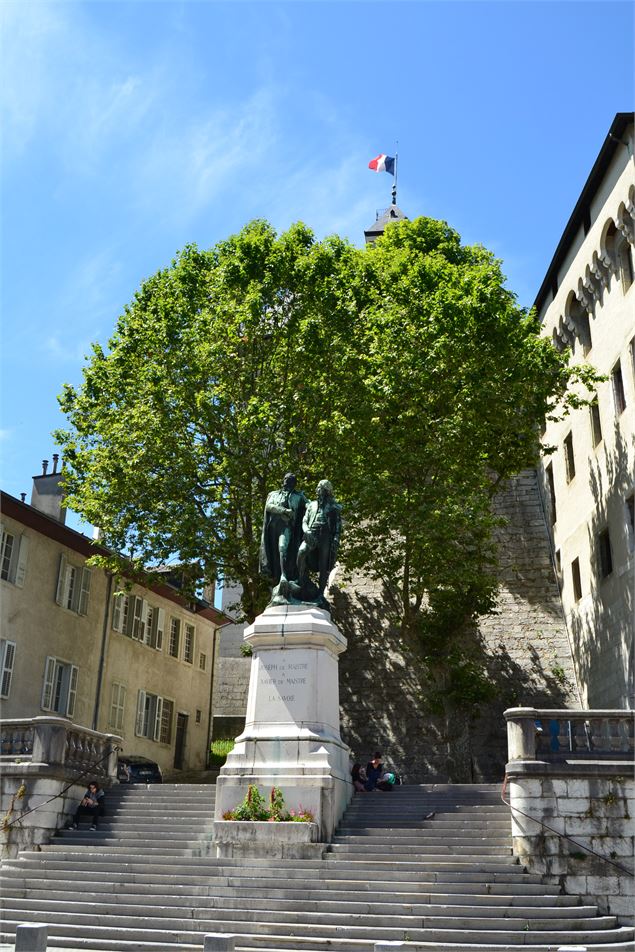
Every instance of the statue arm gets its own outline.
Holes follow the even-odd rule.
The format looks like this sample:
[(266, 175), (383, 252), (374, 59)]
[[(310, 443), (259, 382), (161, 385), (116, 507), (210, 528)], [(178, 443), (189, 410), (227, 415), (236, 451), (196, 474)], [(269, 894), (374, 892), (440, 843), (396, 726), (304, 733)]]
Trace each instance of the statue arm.
[(265, 514), (270, 513), (271, 514), (289, 518), (292, 513), (292, 510), (282, 505), (276, 501), (275, 496), (277, 494), (271, 494), (267, 499), (265, 507)]

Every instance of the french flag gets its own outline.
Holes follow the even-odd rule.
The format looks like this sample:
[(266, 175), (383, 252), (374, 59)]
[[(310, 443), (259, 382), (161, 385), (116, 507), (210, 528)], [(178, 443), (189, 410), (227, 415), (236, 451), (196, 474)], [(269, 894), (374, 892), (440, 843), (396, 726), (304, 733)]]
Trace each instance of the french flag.
[(369, 162), (368, 168), (376, 172), (386, 172), (394, 176), (395, 164), (395, 158), (384, 154), (380, 154)]

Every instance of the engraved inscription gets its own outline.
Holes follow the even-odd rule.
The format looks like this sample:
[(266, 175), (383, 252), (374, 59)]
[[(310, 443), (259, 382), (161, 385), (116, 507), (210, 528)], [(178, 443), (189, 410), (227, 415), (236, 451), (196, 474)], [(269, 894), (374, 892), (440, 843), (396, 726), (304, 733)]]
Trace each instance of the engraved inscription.
[(305, 672), (308, 672), (309, 662), (301, 662), (291, 663), (279, 662), (277, 663), (263, 663), (260, 671), (259, 684), (270, 689), (277, 689), (278, 693), (272, 693), (268, 695), (268, 702), (281, 701), (285, 703), (296, 701), (296, 693), (285, 693), (291, 689), (308, 684)]

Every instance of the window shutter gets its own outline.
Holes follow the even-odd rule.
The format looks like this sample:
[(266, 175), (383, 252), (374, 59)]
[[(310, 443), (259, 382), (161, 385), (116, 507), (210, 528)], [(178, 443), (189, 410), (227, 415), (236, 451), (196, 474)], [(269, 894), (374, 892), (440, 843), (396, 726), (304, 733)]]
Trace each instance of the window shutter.
[(137, 596), (131, 596), (132, 605), (131, 606), (132, 610), (130, 613), (132, 623), (131, 626), (131, 634), (133, 638), (137, 640), (141, 638), (141, 621), (143, 606), (143, 599)]
[(46, 660), (41, 705), (42, 709), (47, 710), (51, 710), (53, 688), (55, 667), (55, 658), (49, 656)]
[(135, 733), (138, 736), (143, 736), (143, 722), (144, 720), (146, 693), (142, 690), (138, 690), (138, 695), (137, 712), (136, 716)]
[(78, 667), (70, 665), (70, 671), (66, 712), (68, 717), (73, 717), (75, 712), (76, 696), (77, 693)]
[(112, 626), (113, 630), (121, 632), (122, 628), (122, 617), (123, 597), (116, 594), (113, 597), (113, 603)]
[(154, 741), (160, 741), (161, 727), (162, 714), (163, 704), (163, 699), (160, 697), (156, 697), (156, 706), (154, 728)]
[(88, 611), (88, 602), (90, 593), (91, 581), (91, 569), (84, 567), (81, 571), (81, 587), (78, 611), (80, 615), (86, 615)]
[(165, 611), (161, 608), (157, 608), (157, 619), (156, 642), (155, 648), (161, 652), (162, 648), (165, 620)]
[(126, 688), (119, 684), (119, 708), (117, 713), (116, 726), (117, 730), (123, 730), (123, 725), (125, 710), (125, 706)]
[(123, 596), (122, 619), (122, 632), (128, 636), (132, 636), (133, 623), (134, 617), (134, 596), (128, 595)]
[(119, 686), (114, 681), (111, 685), (110, 710), (109, 721), (109, 726), (115, 729), (117, 728), (117, 706)]
[(25, 579), (26, 567), (28, 552), (28, 537), (24, 534), (20, 537), (19, 544), (17, 562), (14, 579), (14, 582), (17, 587), (23, 587)]
[(15, 643), (10, 641), (2, 641), (2, 669), (0, 679), (0, 696), (6, 699), (9, 695), (10, 691), (15, 653)]
[(56, 603), (63, 606), (64, 599), (66, 568), (67, 561), (65, 556), (63, 553), (60, 557), (60, 563), (58, 577), (56, 596)]
[(149, 605), (145, 599), (141, 599), (141, 608), (139, 628), (139, 639), (145, 643), (149, 643), (150, 639), (150, 632), (148, 626)]

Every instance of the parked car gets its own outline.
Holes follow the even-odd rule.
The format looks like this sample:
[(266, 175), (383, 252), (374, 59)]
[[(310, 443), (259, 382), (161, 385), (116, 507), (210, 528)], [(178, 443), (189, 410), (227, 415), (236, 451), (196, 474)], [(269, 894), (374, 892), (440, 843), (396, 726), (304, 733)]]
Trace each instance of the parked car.
[(163, 783), (162, 774), (158, 764), (144, 757), (135, 755), (123, 755), (118, 758), (118, 765), (117, 776), (120, 783)]

